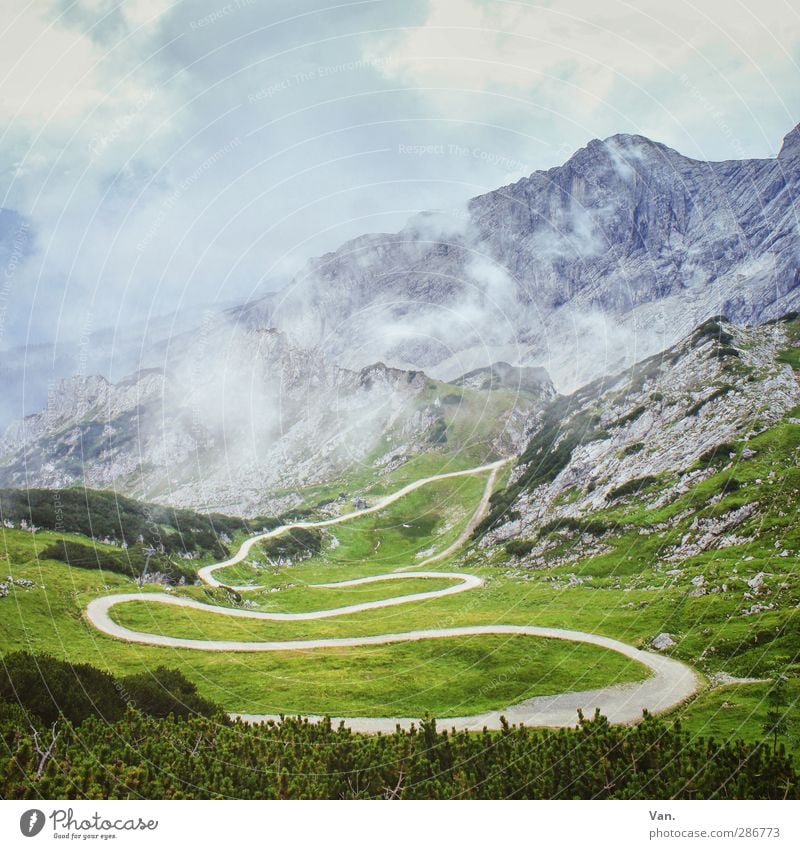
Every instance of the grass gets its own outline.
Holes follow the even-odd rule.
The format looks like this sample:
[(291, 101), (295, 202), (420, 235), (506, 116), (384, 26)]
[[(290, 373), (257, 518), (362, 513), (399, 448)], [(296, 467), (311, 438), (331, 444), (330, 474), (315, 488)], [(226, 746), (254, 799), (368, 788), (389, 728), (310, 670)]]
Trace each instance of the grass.
[[(407, 439), (402, 433), (389, 433), (381, 444), (356, 468), (328, 482), (303, 489), (299, 509), (312, 509), (337, 497), (342, 491), (351, 496), (359, 494), (375, 497), (393, 492), (408, 483), (432, 475), (467, 469), (500, 459), (493, 445), (497, 432), (497, 422), (515, 407), (522, 410), (531, 403), (526, 394), (504, 389), (483, 392), (464, 388), (454, 389), (451, 385), (432, 380), (418, 399), (419, 407), (428, 406), (445, 397), (459, 396), (459, 403), (442, 403), (438, 409), (446, 426), (447, 442), (431, 445), (429, 449), (414, 455), (397, 468), (379, 477), (373, 464), (392, 450), (392, 446), (401, 447)], [(295, 494), (297, 489), (274, 492), (276, 496)]]
[[(765, 682), (722, 686), (703, 693), (680, 711), (680, 716), (683, 727), (694, 735), (719, 739), (741, 738), (749, 742), (764, 740), (763, 726), (767, 718), (768, 705), (766, 695), (770, 685)], [(797, 720), (800, 703), (800, 681), (791, 681), (788, 693), (789, 703), (786, 714), (790, 718), (788, 740), (780, 740), (795, 752), (800, 751), (800, 724)]]
[[(425, 557), (443, 550), (455, 540), (474, 511), (486, 485), (487, 475), (474, 475), (437, 481), (413, 491), (403, 498), (381, 510), (326, 529), (327, 541), (320, 555), (301, 562), (289, 570), (281, 570), (281, 575), (290, 574), (294, 581), (309, 584), (373, 575), (421, 562)], [(275, 581), (276, 570), (258, 570), (243, 564), (215, 571), (216, 579), (231, 586), (252, 582), (268, 584)], [(254, 548), (254, 558), (264, 565), (266, 559)]]
[(795, 371), (800, 370), (800, 347), (794, 347), (781, 351), (778, 355), (777, 360), (782, 363), (789, 364)]
[[(137, 602), (114, 608), (114, 618), (135, 629), (197, 638), (290, 639), (363, 635), (474, 624), (530, 624), (569, 628), (610, 636), (643, 648), (662, 630), (675, 635), (676, 645), (668, 652), (704, 672), (769, 678), (780, 672), (790, 676), (791, 691), (797, 696), (800, 667), (800, 578), (797, 567), (800, 539), (797, 505), (800, 494), (800, 408), (773, 427), (736, 443), (706, 469), (710, 475), (662, 506), (652, 506), (655, 490), (635, 492), (587, 518), (605, 546), (601, 553), (586, 555), (580, 545), (586, 528), (554, 525), (545, 536), (556, 543), (548, 569), (530, 570), (498, 548), (487, 551), (475, 546), (425, 569), (466, 571), (485, 577), (485, 587), (457, 595), (324, 620), (280, 623), (225, 619), (218, 615)], [(0, 649), (29, 648), (102, 665), (119, 674), (163, 664), (178, 667), (198, 684), (202, 694), (240, 712), (329, 712), (336, 715), (418, 715), (426, 711), (445, 717), (503, 707), (529, 695), (600, 686), (642, 673), (616, 654), (558, 641), (495, 637), (432, 641), (329, 652), (293, 652), (245, 655), (172, 650), (128, 644), (99, 635), (81, 617), (88, 599), (105, 593), (130, 591), (132, 583), (122, 576), (71, 568), (57, 562), (35, 562), (32, 549), (48, 546), (57, 535), (6, 530), (3, 553), (10, 574), (35, 580), (38, 587), (0, 599)], [(418, 490), (380, 513), (330, 528), (339, 547), (328, 537), (319, 556), (279, 569), (260, 559), (256, 567), (244, 564), (217, 574), (231, 583), (246, 583), (256, 577), (265, 588), (248, 595), (264, 609), (295, 611), (317, 609), (444, 587), (449, 581), (409, 579), (340, 590), (312, 590), (306, 585), (380, 573), (416, 562), (416, 554), (431, 547), (440, 551), (456, 537), (483, 492), (485, 475), (448, 480)], [(761, 738), (766, 684), (713, 688), (674, 712), (693, 733)], [(696, 521), (717, 520), (750, 503), (758, 507), (732, 530), (738, 539), (726, 546), (669, 559)], [(393, 489), (412, 477), (441, 471), (442, 456), (427, 455), (385, 488)], [(692, 579), (703, 574), (708, 594), (694, 597)], [(756, 593), (745, 583), (765, 571), (765, 587)], [(208, 601), (203, 587), (188, 587), (179, 591)], [(677, 481), (677, 473), (665, 473), (658, 485), (667, 488)], [(774, 607), (747, 616), (754, 602)], [(733, 476), (740, 486), (733, 492), (727, 486)], [(584, 583), (569, 585), (570, 576), (579, 576)]]
[[(612, 590), (596, 593), (583, 588), (556, 590), (542, 583), (497, 579), (482, 588), (432, 601), (422, 601), (321, 620), (278, 622), (239, 619), (234, 621), (222, 615), (137, 601), (123, 604), (112, 609), (111, 615), (117, 622), (133, 629), (193, 638), (223, 638), (249, 640), (302, 639), (373, 635), (389, 632), (448, 627), (456, 625), (529, 624), (569, 628), (617, 637), (640, 647), (663, 626), (673, 607), (669, 601), (662, 602), (645, 592), (632, 593)], [(641, 610), (625, 608), (624, 603), (639, 599), (656, 602)]]
[[(130, 591), (132, 583), (117, 575), (67, 567), (60, 563), (28, 561), (14, 569), (14, 577), (27, 577), (37, 582), (35, 589), (18, 589), (0, 602), (3, 621), (2, 648), (6, 651), (21, 648), (46, 652), (78, 662), (90, 662), (122, 675), (162, 665), (177, 667), (198, 684), (201, 693), (238, 712), (328, 712), (336, 714), (389, 715), (396, 712), (417, 716), (429, 712), (443, 717), (501, 707), (530, 696), (641, 678), (645, 670), (617, 654), (594, 647), (523, 637), (497, 637), (439, 640), (328, 652), (285, 652), (248, 655), (179, 650), (130, 644), (98, 634), (81, 616), (86, 603), (92, 597), (116, 591)], [(30, 534), (14, 530), (6, 533), (7, 550), (19, 556), (30, 552), (34, 544)], [(155, 631), (162, 606), (137, 602), (122, 609), (140, 607), (145, 629)], [(404, 617), (395, 614), (405, 607), (383, 610), (374, 627), (408, 629)], [(339, 631), (352, 633), (353, 616), (315, 623)], [(287, 638), (287, 631), (309, 623), (282, 623), (276, 632)], [(37, 534), (36, 548), (47, 542), (48, 534)], [(448, 598), (428, 603), (438, 606)]]
[[(446, 588), (459, 583), (456, 579), (443, 578), (439, 579), (405, 578), (401, 580), (394, 580), (341, 588), (318, 588), (293, 584), (273, 591), (265, 590), (243, 594), (248, 600), (256, 604), (254, 609), (275, 612), (297, 613), (341, 607), (405, 595), (430, 592)], [(193, 587), (183, 593), (207, 604), (219, 603), (219, 594), (205, 587)], [(180, 613), (189, 611), (170, 608), (172, 618), (179, 617)], [(112, 616), (125, 609), (128, 605), (113, 609)], [(222, 632), (228, 621), (222, 622)], [(150, 605), (141, 603), (144, 608)], [(212, 620), (221, 618), (211, 616)]]
[[(581, 644), (558, 645), (559, 641), (514, 636), (447, 639), (382, 647), (282, 653), (268, 659), (238, 656), (228, 661), (237, 665), (239, 674), (216, 693), (227, 704), (237, 705), (238, 712), (267, 713), (332, 713), (336, 715), (420, 717), (428, 712), (438, 717), (458, 716), (504, 707), (537, 695), (548, 695), (575, 688), (585, 689), (642, 679), (647, 674), (642, 666), (613, 652)], [(243, 674), (254, 666), (259, 670), (257, 674)], [(214, 688), (208, 687), (203, 690), (213, 698)]]

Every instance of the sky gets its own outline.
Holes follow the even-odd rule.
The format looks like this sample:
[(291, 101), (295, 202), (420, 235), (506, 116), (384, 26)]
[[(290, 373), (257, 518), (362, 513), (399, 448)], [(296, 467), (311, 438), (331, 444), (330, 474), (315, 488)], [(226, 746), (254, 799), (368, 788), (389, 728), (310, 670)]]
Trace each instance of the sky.
[(467, 198), (561, 163), (589, 141), (619, 132), (644, 134), (697, 159), (774, 157), (785, 134), (800, 121), (800, 7), (788, 0), (671, 0), (556, 0), (540, 3), (493, 0), (366, 0), (339, 3), (316, 0), (74, 0), (0, 0), (0, 237), (0, 349), (49, 340), (77, 340), (100, 327), (119, 329), (163, 315), (240, 302), (287, 283), (308, 257), (322, 254), (363, 232), (395, 232), (420, 209), (458, 209)]

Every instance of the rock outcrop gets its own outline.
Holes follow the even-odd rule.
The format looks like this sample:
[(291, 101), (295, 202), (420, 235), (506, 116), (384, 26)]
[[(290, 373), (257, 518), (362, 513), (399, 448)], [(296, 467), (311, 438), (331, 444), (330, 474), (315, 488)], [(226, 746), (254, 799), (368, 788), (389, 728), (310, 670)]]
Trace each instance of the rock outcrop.
[(495, 360), (547, 367), (560, 391), (570, 391), (586, 381), (628, 365), (673, 344), (711, 314), (724, 314), (735, 324), (752, 324), (777, 317), (800, 306), (800, 129), (789, 132), (777, 159), (716, 162), (698, 162), (639, 135), (618, 135), (590, 142), (562, 165), (471, 200), (464, 216), (419, 215), (399, 233), (364, 235), (311, 262), (287, 289), (235, 312), (238, 322), (283, 329), (293, 340), (312, 340), (337, 360), (357, 368), (377, 358), (449, 380)]

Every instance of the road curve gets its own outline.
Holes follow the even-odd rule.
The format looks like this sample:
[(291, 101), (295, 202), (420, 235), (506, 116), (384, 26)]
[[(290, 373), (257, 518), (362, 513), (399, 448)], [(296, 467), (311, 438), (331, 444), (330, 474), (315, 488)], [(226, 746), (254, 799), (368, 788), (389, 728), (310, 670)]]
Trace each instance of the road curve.
[[(88, 621), (105, 634), (126, 641), (173, 648), (212, 651), (253, 652), (349, 648), (455, 637), (498, 635), (538, 637), (584, 643), (615, 651), (645, 666), (652, 675), (640, 682), (612, 685), (603, 688), (536, 697), (498, 711), (441, 720), (448, 727), (459, 729), (501, 728), (501, 716), (511, 723), (533, 726), (568, 727), (575, 725), (577, 709), (590, 716), (598, 707), (611, 723), (632, 723), (640, 719), (645, 709), (653, 713), (664, 712), (689, 698), (701, 687), (701, 678), (687, 665), (668, 657), (644, 651), (614, 639), (586, 632), (529, 625), (478, 625), (342, 638), (266, 641), (200, 640), (145, 633), (126, 628), (111, 620), (110, 611), (115, 605), (138, 600), (202, 610), (214, 615), (275, 621), (317, 620), (455, 594), (481, 587), (483, 580), (467, 573), (421, 571), (419, 567), (449, 555), (463, 545), (486, 511), (497, 472), (506, 460), (471, 469), (437, 475), (413, 482), (366, 509), (318, 522), (297, 522), (248, 539), (231, 559), (202, 568), (197, 574), (210, 586), (224, 586), (212, 576), (216, 570), (241, 562), (257, 542), (278, 535), (294, 527), (321, 527), (342, 522), (379, 510), (430, 481), (490, 471), (481, 501), (463, 532), (447, 549), (411, 567), (384, 574), (313, 586), (331, 588), (353, 586), (381, 581), (411, 578), (449, 578), (459, 583), (439, 590), (394, 597), (324, 610), (299, 613), (282, 613), (224, 608), (169, 594), (140, 592), (112, 595), (92, 600), (85, 609)], [(419, 720), (405, 717), (348, 717), (331, 719), (336, 724), (342, 722), (352, 730), (367, 733), (392, 733), (398, 725), (407, 728)], [(246, 722), (279, 721), (279, 715), (234, 714)], [(321, 717), (309, 716), (310, 721), (319, 721)]]
[[(458, 584), (437, 590), (398, 596), (323, 610), (295, 613), (286, 613), (229, 608), (208, 604), (189, 598), (162, 593), (141, 592), (110, 595), (92, 600), (87, 607), (86, 616), (97, 629), (111, 636), (131, 642), (215, 651), (235, 651), (284, 650), (299, 645), (293, 641), (283, 641), (276, 643), (198, 640), (176, 638), (136, 631), (123, 627), (112, 620), (108, 612), (116, 605), (134, 601), (144, 601), (195, 609), (211, 614), (229, 617), (276, 621), (298, 621), (323, 619), (421, 600), (447, 596), (483, 586), (482, 578), (466, 573), (417, 571), (419, 572), (391, 573), (339, 582), (308, 585), (312, 588), (339, 588), (389, 580), (423, 578), (459, 580)], [(278, 648), (259, 648), (272, 645)]]
[[(617, 640), (588, 633), (563, 629), (528, 626), (505, 626), (499, 625), (452, 628), (433, 631), (419, 631), (360, 640), (327, 640), (324, 647), (370, 644), (432, 638), (486, 635), (521, 635), (586, 643), (617, 652), (646, 666), (652, 674), (644, 681), (612, 685), (601, 688), (535, 697), (499, 710), (472, 715), (440, 719), (439, 727), (478, 731), (482, 729), (500, 730), (503, 717), (508, 723), (536, 727), (575, 727), (578, 709), (590, 718), (598, 708), (611, 724), (632, 724), (641, 720), (643, 709), (656, 714), (670, 709), (692, 697), (702, 684), (698, 675), (688, 666), (671, 658), (643, 651)], [(393, 733), (398, 726), (405, 729), (419, 724), (419, 718), (403, 717), (331, 717), (334, 727), (342, 723), (353, 731), (363, 733)], [(262, 714), (231, 714), (248, 723), (280, 721), (280, 715)], [(319, 722), (322, 716), (307, 716), (308, 721)]]
[[(262, 541), (279, 535), (294, 528), (314, 528), (330, 526), (379, 511), (413, 491), (432, 482), (463, 476), (477, 474), (488, 471), (492, 473), (492, 483), (498, 470), (509, 461), (505, 459), (473, 468), (435, 475), (420, 479), (405, 486), (399, 490), (376, 501), (372, 506), (325, 520), (310, 522), (302, 521), (279, 526), (272, 530), (249, 538), (243, 543), (235, 555), (228, 560), (201, 568), (198, 572), (198, 577), (204, 582), (214, 587), (224, 586), (212, 575), (217, 570), (240, 563), (245, 559), (254, 545)], [(245, 591), (255, 587), (232, 587), (237, 590)], [(430, 562), (435, 559), (442, 559), (443, 553), (424, 562)], [(457, 541), (464, 542), (461, 535)]]
[(444, 550), (430, 556), (418, 563), (396, 569), (395, 572), (404, 572), (424, 566), (448, 557), (466, 544), (476, 527), (486, 514), (494, 487), (497, 475), (503, 463), (496, 463), (490, 472), (482, 496), (478, 505), (459, 536)]

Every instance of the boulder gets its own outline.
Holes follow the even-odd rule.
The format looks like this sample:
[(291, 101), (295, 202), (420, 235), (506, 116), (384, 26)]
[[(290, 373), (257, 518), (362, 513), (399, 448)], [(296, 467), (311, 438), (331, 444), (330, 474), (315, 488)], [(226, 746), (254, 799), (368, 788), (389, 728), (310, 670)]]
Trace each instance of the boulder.
[(651, 641), (651, 646), (658, 651), (670, 648), (676, 644), (671, 634), (666, 632), (662, 632)]

